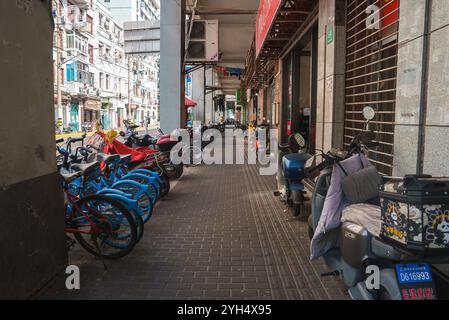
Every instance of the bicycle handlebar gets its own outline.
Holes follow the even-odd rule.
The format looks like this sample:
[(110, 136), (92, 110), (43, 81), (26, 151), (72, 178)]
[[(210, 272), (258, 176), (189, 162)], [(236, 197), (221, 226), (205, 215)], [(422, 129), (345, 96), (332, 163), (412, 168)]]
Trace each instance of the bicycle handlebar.
[(70, 141), (72, 143), (80, 142), (84, 141), (85, 137), (80, 137), (78, 138), (71, 138)]

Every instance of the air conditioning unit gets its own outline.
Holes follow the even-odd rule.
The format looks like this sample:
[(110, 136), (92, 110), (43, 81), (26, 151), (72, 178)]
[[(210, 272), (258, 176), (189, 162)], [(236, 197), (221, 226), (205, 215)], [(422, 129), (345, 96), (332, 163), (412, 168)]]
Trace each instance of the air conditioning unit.
[(60, 49), (60, 57), (62, 61), (63, 62), (68, 59), (68, 53), (65, 51), (61, 51)]
[(99, 90), (96, 88), (92, 88), (91, 86), (88, 90), (88, 94), (91, 95), (97, 95)]
[(73, 29), (74, 29), (80, 32), (84, 32), (88, 31), (88, 27), (87, 22), (83, 21), (81, 22), (79, 22), (73, 23)]
[(190, 35), (190, 39), (187, 50), (187, 62), (219, 62), (218, 30), (219, 26), (218, 20), (194, 20), (193, 23), (192, 31)]

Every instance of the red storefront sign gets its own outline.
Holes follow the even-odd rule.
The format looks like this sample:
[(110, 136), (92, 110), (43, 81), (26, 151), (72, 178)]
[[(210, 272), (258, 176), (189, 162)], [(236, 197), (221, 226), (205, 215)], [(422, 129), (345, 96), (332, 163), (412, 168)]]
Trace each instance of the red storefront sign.
[(268, 33), (270, 29), (271, 24), (277, 12), (282, 0), (261, 0), (258, 12), (256, 23), (256, 57), (258, 56), (261, 50)]
[(397, 21), (398, 21), (399, 17), (399, 0), (383, 0), (382, 19), (382, 25), (383, 29), (384, 29)]

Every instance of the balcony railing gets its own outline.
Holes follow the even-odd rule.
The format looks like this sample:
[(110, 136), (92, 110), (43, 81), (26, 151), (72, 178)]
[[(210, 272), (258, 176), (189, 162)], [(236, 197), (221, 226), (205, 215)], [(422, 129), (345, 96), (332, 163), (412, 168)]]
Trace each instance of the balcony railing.
[(71, 1), (73, 4), (78, 6), (83, 9), (89, 7), (90, 4), (90, 0), (71, 0)]

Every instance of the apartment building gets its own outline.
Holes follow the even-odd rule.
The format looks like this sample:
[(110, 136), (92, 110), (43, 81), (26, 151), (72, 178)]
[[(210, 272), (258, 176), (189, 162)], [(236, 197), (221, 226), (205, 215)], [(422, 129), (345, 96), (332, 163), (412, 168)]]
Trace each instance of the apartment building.
[(160, 4), (159, 0), (101, 0), (110, 10), (112, 14), (118, 22), (122, 24), (127, 21), (137, 21), (158, 20), (160, 15)]
[[(132, 95), (133, 101), (129, 109), (133, 117), (137, 122), (142, 123), (147, 117), (151, 124), (158, 123), (159, 93), (159, 55), (155, 56), (128, 56), (129, 64), (133, 69), (132, 76), (132, 80), (134, 84)], [(122, 25), (126, 22), (131, 21), (152, 21), (160, 19), (160, 0), (100, 0), (110, 11), (115, 20)]]
[[(90, 126), (97, 121), (101, 121), (104, 129), (122, 127), (124, 119), (131, 117), (140, 122), (144, 121), (145, 116), (151, 117), (150, 106), (157, 109), (157, 63), (149, 58), (143, 59), (146, 63), (137, 63), (137, 59), (126, 57), (124, 50), (124, 44), (123, 25), (115, 19), (108, 7), (104, 5), (102, 1), (92, 0), (53, 0), (53, 15), (55, 22), (55, 35), (53, 52), (55, 81), (55, 121), (57, 126), (67, 131), (81, 131), (83, 124)], [(138, 72), (140, 66), (143, 72)], [(132, 86), (127, 86), (130, 81)]]

